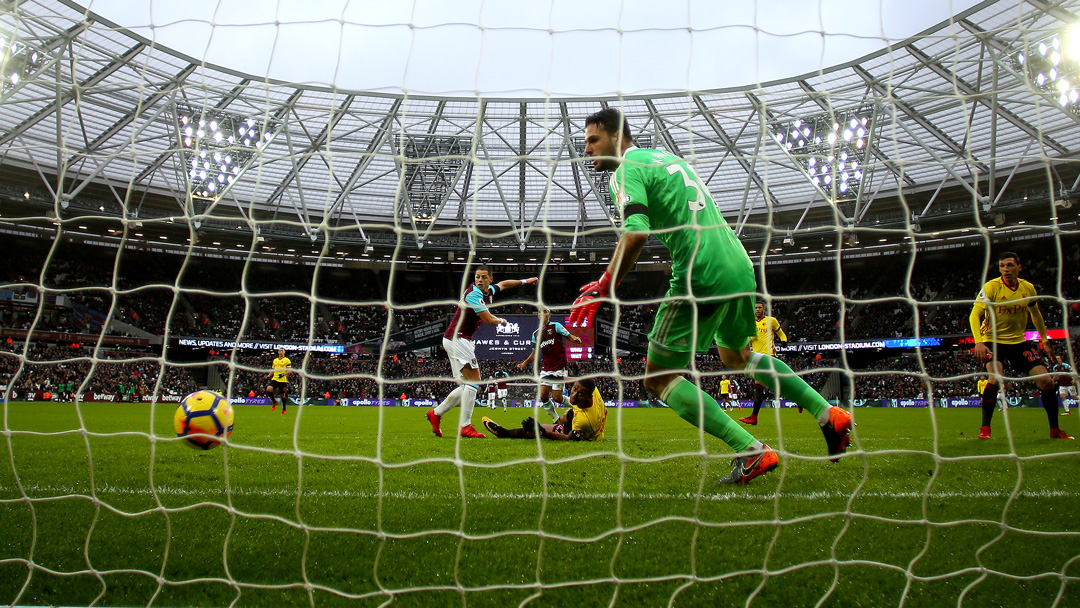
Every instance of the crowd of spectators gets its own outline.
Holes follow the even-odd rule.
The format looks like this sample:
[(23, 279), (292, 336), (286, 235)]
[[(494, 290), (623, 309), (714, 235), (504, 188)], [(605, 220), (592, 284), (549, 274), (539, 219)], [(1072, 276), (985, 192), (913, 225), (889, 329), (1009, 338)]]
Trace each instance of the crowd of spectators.
[[(0, 300), (1, 327), (98, 334), (107, 315), (151, 334), (163, 334), (171, 310), (170, 335), (300, 342), (367, 343), (367, 352), (377, 352), (388, 327), (392, 334), (448, 318), (472, 276), (397, 267), (387, 270), (315, 270), (310, 267), (178, 256), (76, 245), (20, 242), (19, 246), (0, 244), (7, 265), (0, 269), (0, 284), (28, 297)], [(806, 343), (874, 339), (919, 335), (966, 336), (971, 302), (983, 282), (997, 276), (992, 259), (958, 250), (854, 259), (832, 262), (771, 265), (759, 278), (770, 314), (777, 317), (791, 342)], [(785, 357), (814, 385), (821, 388), (834, 370), (852, 385), (855, 398), (972, 395), (977, 367), (962, 348), (844, 362), (830, 356)], [(440, 397), (453, 387), (445, 358), (404, 356), (389, 358), (310, 355), (296, 358), (307, 395)], [(1022, 256), (1023, 274), (1043, 295), (1039, 305), (1050, 328), (1080, 323), (1080, 246), (1047, 247), (1047, 239), (1015, 243)], [(47, 386), (90, 371), (89, 350), (37, 343), (30, 349), (30, 363), (18, 371), (11, 355), (4, 356), (4, 380), (15, 386)], [(619, 287), (620, 306), (604, 306), (599, 314), (626, 329), (647, 333), (670, 278), (662, 272), (638, 272)], [(591, 276), (549, 269), (540, 288), (520, 288), (498, 298), (497, 314), (535, 314), (536, 303), (563, 308)], [(645, 398), (640, 379), (645, 371), (638, 355), (573, 363), (573, 374), (602, 374), (601, 391), (629, 399)], [(124, 351), (99, 352), (90, 385), (106, 392), (122, 385), (152, 385), (160, 371), (160, 361), (132, 362)], [(263, 392), (270, 358), (258, 355), (220, 364), (238, 393)], [(698, 358), (695, 372), (707, 391), (716, 392), (720, 377), (729, 371), (712, 356)], [(165, 365), (167, 390), (186, 391), (196, 385), (186, 369)], [(484, 374), (506, 370), (524, 386), (530, 382), (508, 362), (484, 361)], [(741, 396), (751, 393), (747, 379), (736, 373), (733, 377)], [(39, 362), (59, 354), (76, 361), (46, 365)], [(63, 304), (49, 297), (62, 293)], [(31, 300), (47, 298), (42, 307)]]
[(158, 378), (164, 368), (160, 394), (183, 395), (198, 390), (198, 385), (187, 368), (164, 364), (150, 353), (112, 349), (103, 349), (96, 352), (84, 345), (76, 344), (63, 345), (34, 343), (23, 353), (22, 343), (5, 341), (0, 346), (0, 384), (16, 392), (26, 391), (57, 392), (59, 386), (72, 383), (76, 391), (144, 396), (154, 394)]

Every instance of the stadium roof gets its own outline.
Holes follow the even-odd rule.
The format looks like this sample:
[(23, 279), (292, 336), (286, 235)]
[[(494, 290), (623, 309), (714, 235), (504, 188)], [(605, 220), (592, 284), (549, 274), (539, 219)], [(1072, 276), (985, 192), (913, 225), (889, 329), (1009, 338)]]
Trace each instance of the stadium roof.
[[(581, 161), (584, 117), (603, 106), (621, 107), (643, 143), (675, 152), (691, 160), (729, 221), (741, 231), (771, 225), (774, 212), (801, 219), (821, 216), (837, 227), (859, 226), (878, 200), (962, 186), (984, 211), (997, 203), (1011, 174), (1045, 167), (1080, 150), (1080, 118), (1074, 102), (1061, 103), (1077, 85), (1077, 62), (1066, 56), (1051, 82), (1036, 82), (1035, 62), (1018, 63), (1019, 52), (1038, 60), (1039, 44), (1067, 35), (1080, 1), (1004, 0), (981, 3), (917, 35), (868, 56), (806, 76), (739, 88), (654, 95), (514, 99), (421, 96), (338, 90), (266, 80), (208, 64), (160, 46), (66, 0), (1, 4), (0, 31), (10, 49), (0, 101), (0, 138), (5, 166), (38, 172), (62, 208), (108, 185), (126, 216), (230, 217), (291, 222), (307, 233), (326, 228), (359, 233), (393, 225), (420, 236), (472, 227), (503, 232), (523, 241), (549, 228), (561, 234), (611, 227), (617, 218), (606, 197), (604, 179)], [(184, 135), (204, 118), (204, 136)], [(211, 122), (221, 138), (235, 137), (234, 143), (212, 141)], [(214, 157), (215, 151), (236, 156), (227, 163)], [(240, 132), (255, 133), (255, 141), (244, 144)], [(1047, 182), (1047, 187), (1076, 188), (1076, 184)], [(914, 215), (932, 212), (933, 200)]]

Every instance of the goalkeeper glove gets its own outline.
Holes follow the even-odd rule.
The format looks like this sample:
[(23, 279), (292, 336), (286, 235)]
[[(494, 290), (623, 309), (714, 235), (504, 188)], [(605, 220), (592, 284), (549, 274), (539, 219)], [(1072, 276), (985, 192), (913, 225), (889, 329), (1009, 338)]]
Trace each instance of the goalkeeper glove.
[(599, 280), (591, 282), (580, 288), (581, 295), (574, 301), (571, 313), (567, 318), (568, 324), (572, 327), (590, 327), (602, 302), (594, 301), (598, 298), (604, 298), (610, 296), (613, 290), (611, 286), (613, 278), (606, 270)]

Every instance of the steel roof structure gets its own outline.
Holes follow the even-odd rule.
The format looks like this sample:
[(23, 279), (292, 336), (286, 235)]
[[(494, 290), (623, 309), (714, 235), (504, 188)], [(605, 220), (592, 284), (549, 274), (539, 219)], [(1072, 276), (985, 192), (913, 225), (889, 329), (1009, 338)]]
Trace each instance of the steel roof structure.
[[(1, 166), (39, 173), (60, 208), (79, 200), (88, 187), (111, 189), (124, 217), (179, 215), (197, 222), (221, 216), (248, 222), (287, 222), (303, 232), (365, 233), (394, 225), (421, 245), (433, 235), (485, 229), (523, 243), (539, 234), (609, 230), (619, 220), (606, 195), (604, 178), (582, 160), (584, 117), (602, 107), (620, 107), (643, 143), (679, 154), (691, 162), (737, 231), (773, 226), (775, 213), (797, 218), (796, 229), (815, 216), (842, 229), (860, 227), (878, 201), (961, 186), (984, 212), (998, 202), (1010, 176), (1072, 159), (1080, 148), (1080, 114), (1067, 97), (1078, 70), (1061, 64), (1062, 94), (1042, 81), (1020, 56), (1036, 57), (1040, 43), (1062, 35), (1074, 22), (1080, 0), (991, 0), (872, 56), (796, 78), (751, 87), (644, 97), (538, 99), (430, 98), (323, 89), (265, 80), (211, 65), (155, 45), (67, 0), (5, 2), (0, 31), (9, 48), (0, 103)], [(232, 123), (233, 142), (211, 142), (209, 122)], [(203, 139), (184, 133), (201, 119), (207, 124)], [(913, 221), (932, 211), (935, 196), (922, 209), (912, 209)], [(229, 164), (209, 159), (218, 151), (238, 157)], [(245, 119), (255, 142), (242, 143)]]

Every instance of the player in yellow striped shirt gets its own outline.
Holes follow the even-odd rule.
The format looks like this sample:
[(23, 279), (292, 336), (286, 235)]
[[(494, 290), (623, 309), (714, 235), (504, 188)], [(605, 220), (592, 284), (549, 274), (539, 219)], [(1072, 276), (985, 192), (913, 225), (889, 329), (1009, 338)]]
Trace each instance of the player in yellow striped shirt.
[[(756, 335), (751, 342), (751, 351), (775, 358), (775, 339), (778, 338), (786, 343), (788, 339), (776, 318), (765, 314), (765, 303), (758, 301), (755, 306)], [(745, 424), (752, 425), (757, 425), (759, 411), (768, 391), (776, 393), (775, 387), (767, 387), (763, 384), (755, 380), (753, 390), (754, 405), (752, 415), (738, 419)]]
[(481, 421), (487, 430), (499, 438), (535, 439), (538, 434), (543, 438), (552, 440), (597, 441), (604, 439), (604, 431), (607, 415), (606, 407), (593, 379), (580, 379), (574, 383), (568, 397), (563, 397), (563, 404), (571, 407), (553, 424), (538, 424), (531, 416), (522, 421), (522, 428), (508, 429), (499, 425), (489, 418), (485, 417)]
[(272, 412), (276, 407), (275, 398), (282, 404), (282, 414), (286, 413), (289, 389), (288, 382), (288, 378), (291, 368), (291, 360), (287, 358), (285, 349), (281, 348), (278, 351), (278, 356), (272, 362), (272, 369), (269, 382), (265, 392), (270, 399)]
[[(991, 422), (1006, 361), (1016, 376), (1026, 375), (1033, 377), (1041, 393), (1042, 404), (1047, 414), (1051, 439), (1074, 439), (1059, 428), (1058, 421), (1059, 403), (1053, 380), (1043, 362), (1040, 350), (1049, 352), (1045, 323), (1037, 303), (1035, 287), (1029, 282), (1018, 277), (1022, 269), (1018, 254), (1006, 251), (998, 257), (998, 267), (1001, 277), (985, 283), (973, 306), (969, 319), (975, 343), (974, 354), (991, 376), (982, 395), (982, 422), (979, 439), (991, 439)], [(1029, 318), (1041, 336), (1038, 348), (1025, 338)]]

